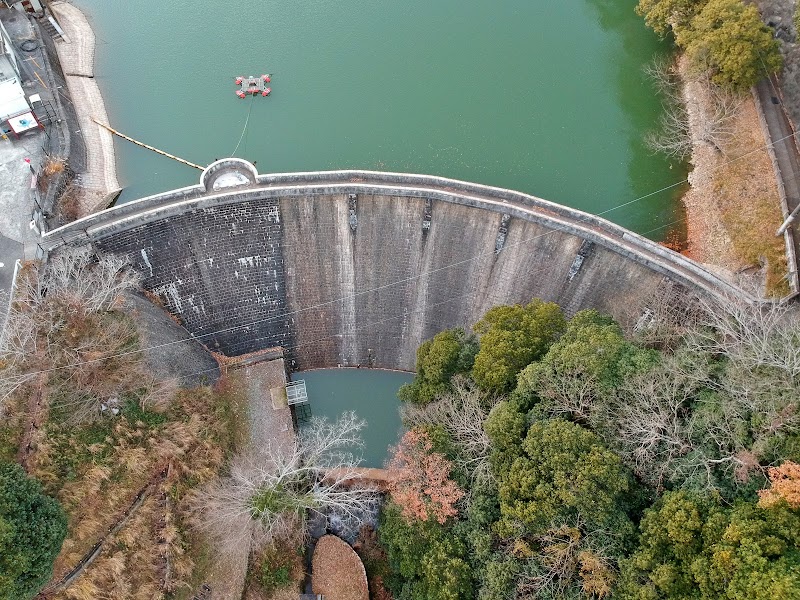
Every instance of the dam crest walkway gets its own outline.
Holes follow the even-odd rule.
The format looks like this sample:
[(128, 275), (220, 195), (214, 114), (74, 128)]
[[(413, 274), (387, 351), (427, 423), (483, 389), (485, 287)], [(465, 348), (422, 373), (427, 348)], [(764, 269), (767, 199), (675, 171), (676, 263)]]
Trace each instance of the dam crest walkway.
[(82, 245), (112, 236), (117, 233), (190, 210), (228, 204), (256, 198), (301, 197), (320, 195), (384, 195), (421, 198), (465, 205), (539, 223), (553, 230), (565, 232), (596, 243), (657, 271), (689, 288), (720, 298), (738, 297), (752, 302), (757, 300), (734, 284), (698, 263), (603, 218), (520, 192), (434, 176), (354, 170), (258, 175), (252, 174), (244, 184), (215, 190), (210, 183), (219, 180), (221, 171), (242, 169), (240, 164), (251, 165), (239, 159), (223, 159), (209, 166), (203, 174), (203, 184), (178, 189), (127, 203), (89, 216), (49, 232), (43, 236), (43, 246), (48, 253), (62, 245)]

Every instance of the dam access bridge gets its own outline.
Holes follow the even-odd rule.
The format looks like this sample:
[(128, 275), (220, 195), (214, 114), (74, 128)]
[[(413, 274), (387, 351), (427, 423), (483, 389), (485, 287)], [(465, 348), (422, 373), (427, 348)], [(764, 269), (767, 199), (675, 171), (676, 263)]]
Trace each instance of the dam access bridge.
[(470, 327), (486, 310), (500, 303), (524, 303), (535, 297), (559, 303), (569, 315), (584, 308), (596, 308), (629, 325), (646, 317), (649, 304), (686, 291), (719, 298), (748, 297), (743, 291), (692, 260), (599, 217), (518, 192), (432, 176), (354, 170), (260, 175), (251, 163), (233, 158), (216, 161), (203, 171), (199, 184), (144, 198), (87, 217), (45, 234), (42, 243), (48, 252), (65, 245), (91, 245), (98, 251), (125, 256), (142, 275), (144, 288), (157, 295), (194, 337), (211, 349), (233, 356), (281, 345), (297, 368), (366, 364), (377, 367), (414, 370), (416, 347), (439, 331), (454, 327)]

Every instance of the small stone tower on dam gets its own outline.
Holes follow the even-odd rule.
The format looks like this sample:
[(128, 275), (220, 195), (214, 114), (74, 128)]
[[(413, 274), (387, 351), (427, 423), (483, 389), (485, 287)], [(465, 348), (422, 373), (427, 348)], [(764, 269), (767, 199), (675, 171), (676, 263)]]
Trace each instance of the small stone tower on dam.
[(743, 292), (687, 258), (598, 217), (517, 192), (430, 176), (356, 171), (259, 175), (253, 165), (240, 159), (223, 159), (212, 164), (202, 173), (200, 184), (135, 201), (85, 218), (45, 234), (47, 252), (64, 245), (92, 245), (97, 251), (124, 255), (143, 276), (144, 287), (159, 296), (169, 311), (180, 319), (189, 332), (209, 348), (233, 356), (281, 345), (299, 369), (356, 364), (413, 371), (418, 344), (445, 328), (469, 327), (488, 309), (500, 303), (524, 303), (535, 297), (555, 301), (569, 314), (585, 308), (597, 308), (630, 325), (647, 316), (647, 305), (660, 295), (679, 288), (720, 297)]

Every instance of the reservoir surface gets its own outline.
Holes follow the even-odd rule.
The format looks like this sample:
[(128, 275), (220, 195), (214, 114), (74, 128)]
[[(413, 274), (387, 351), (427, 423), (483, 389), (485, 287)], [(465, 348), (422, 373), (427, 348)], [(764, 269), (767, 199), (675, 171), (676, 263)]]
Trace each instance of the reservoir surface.
[(413, 374), (372, 369), (325, 369), (293, 373), (293, 381), (303, 379), (306, 383), (312, 416), (320, 416), (332, 421), (346, 411), (355, 411), (358, 417), (366, 421), (368, 426), (361, 432), (364, 443), (362, 466), (382, 468), (387, 456), (388, 447), (398, 442), (402, 428), (399, 413), (400, 402), (396, 394), (401, 385), (412, 382)]
[[(88, 14), (97, 35), (97, 75), (112, 126), (131, 136), (201, 165), (231, 154), (256, 162), (261, 173), (354, 168), (435, 174), (523, 191), (606, 217), (657, 241), (681, 219), (675, 188), (657, 192), (685, 177), (681, 166), (647, 152), (641, 138), (660, 115), (661, 103), (641, 67), (666, 50), (633, 11), (636, 0), (522, 0), (430, 1), (280, 0), (196, 0), (192, 2), (75, 0)], [(117, 146), (120, 180), (126, 187), (120, 202), (198, 182), (199, 172), (118, 139)], [(233, 77), (273, 73), (272, 97), (237, 99)]]

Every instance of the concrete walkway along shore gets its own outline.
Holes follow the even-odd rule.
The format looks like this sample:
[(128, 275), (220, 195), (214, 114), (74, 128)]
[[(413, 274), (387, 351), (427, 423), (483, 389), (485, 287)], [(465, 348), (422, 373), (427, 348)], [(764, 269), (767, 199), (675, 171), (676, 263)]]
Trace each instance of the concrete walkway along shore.
[(104, 123), (109, 121), (100, 90), (94, 77), (95, 35), (85, 15), (75, 5), (60, 1), (51, 3), (52, 9), (67, 38), (56, 41), (56, 47), (61, 65), (78, 118), (77, 128), (84, 138), (87, 154), (87, 170), (79, 175), (78, 180), (84, 191), (79, 214), (85, 215), (107, 207), (119, 192), (121, 188), (117, 178), (113, 137), (110, 133), (93, 122), (92, 118)]

